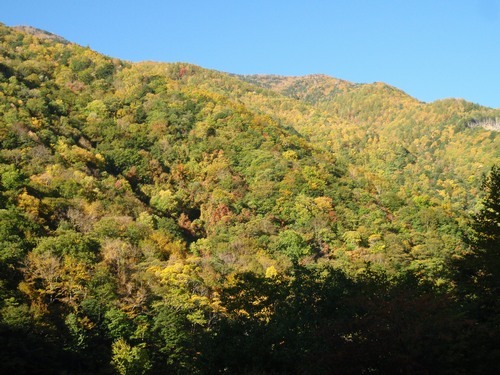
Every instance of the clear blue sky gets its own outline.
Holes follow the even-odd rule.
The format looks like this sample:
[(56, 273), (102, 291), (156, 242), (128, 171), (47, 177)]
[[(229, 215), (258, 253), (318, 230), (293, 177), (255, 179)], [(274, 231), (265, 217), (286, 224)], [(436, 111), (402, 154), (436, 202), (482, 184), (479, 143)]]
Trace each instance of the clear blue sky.
[(3, 0), (0, 22), (9, 25), (29, 25), (46, 30), (111, 56), (133, 61), (149, 60), (170, 62), (183, 61), (223, 71), (242, 74), (269, 73), (284, 75), (299, 75), (322, 73), (354, 82), (384, 81), (425, 102), (454, 96), (495, 108), (500, 107), (500, 0), (276, 0), (197, 0), (158, 1), (102, 0)]

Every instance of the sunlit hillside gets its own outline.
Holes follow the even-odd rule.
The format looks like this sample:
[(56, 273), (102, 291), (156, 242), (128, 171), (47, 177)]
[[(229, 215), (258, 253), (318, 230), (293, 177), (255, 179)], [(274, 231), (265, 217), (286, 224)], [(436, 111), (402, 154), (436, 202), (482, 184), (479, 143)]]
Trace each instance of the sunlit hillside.
[(465, 373), (467, 366), (481, 371), (498, 365), (494, 342), (499, 310), (494, 298), (498, 271), (490, 260), (498, 253), (498, 218), (497, 183), (500, 160), (500, 136), (495, 127), (500, 111), (453, 98), (425, 104), (384, 83), (358, 84), (322, 75), (290, 77), (260, 75), (238, 76), (183, 63), (129, 62), (106, 56), (46, 32), (28, 27), (10, 28), (0, 24), (0, 368), (21, 373), (108, 373), (271, 374), (389, 373), (395, 364), (407, 373)]

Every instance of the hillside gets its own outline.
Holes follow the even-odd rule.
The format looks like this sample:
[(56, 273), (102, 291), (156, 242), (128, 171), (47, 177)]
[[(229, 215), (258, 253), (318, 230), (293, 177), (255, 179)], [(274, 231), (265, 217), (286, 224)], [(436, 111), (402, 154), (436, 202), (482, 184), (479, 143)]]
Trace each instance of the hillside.
[[(0, 24), (0, 266), (1, 364), (21, 372), (120, 373), (329, 373), (337, 367), (353, 373), (388, 370), (396, 362), (409, 372), (420, 371), (440, 360), (444, 370), (453, 372), (469, 361), (475, 366), (493, 364), (495, 357), (463, 356), (477, 340), (478, 318), (456, 302), (462, 290), (456, 275), (459, 263), (473, 253), (474, 220), (491, 194), (481, 185), (484, 177), (500, 159), (500, 135), (475, 125), (500, 117), (500, 111), (453, 99), (424, 104), (383, 83), (357, 84), (321, 75), (301, 77), (237, 76), (182, 63), (131, 63), (102, 55), (45, 32), (27, 27), (10, 28)], [(406, 332), (411, 326), (419, 327), (416, 336)]]

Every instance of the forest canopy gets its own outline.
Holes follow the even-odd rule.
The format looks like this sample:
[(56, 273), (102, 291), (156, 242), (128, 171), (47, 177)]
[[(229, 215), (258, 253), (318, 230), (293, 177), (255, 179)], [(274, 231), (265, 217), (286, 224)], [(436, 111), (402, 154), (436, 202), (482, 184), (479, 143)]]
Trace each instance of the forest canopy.
[(32, 28), (13, 28), (0, 26), (0, 368), (19, 373), (116, 373), (120, 374), (173, 373), (205, 374), (224, 373), (273, 374), (388, 373), (493, 373), (499, 369), (498, 330), (500, 144), (498, 130), (479, 126), (498, 122), (500, 111), (453, 98), (425, 104), (386, 84), (357, 84), (321, 75), (298, 77), (232, 75), (183, 63), (132, 63), (107, 56)]

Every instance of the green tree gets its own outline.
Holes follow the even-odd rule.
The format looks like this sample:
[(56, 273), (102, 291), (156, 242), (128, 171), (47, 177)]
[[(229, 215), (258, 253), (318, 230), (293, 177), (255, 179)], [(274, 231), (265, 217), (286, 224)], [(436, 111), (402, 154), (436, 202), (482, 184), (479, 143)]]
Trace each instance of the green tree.
[(467, 239), (470, 245), (470, 252), (454, 263), (455, 281), (457, 285), (458, 297), (462, 302), (464, 311), (472, 321), (468, 334), (464, 338), (469, 344), (470, 351), (468, 355), (471, 368), (475, 368), (477, 372), (500, 372), (500, 349), (496, 343), (500, 334), (500, 198), (500, 166), (494, 166), (484, 181), (483, 186), (486, 195), (483, 201), (483, 206), (473, 219), (472, 232)]
[(485, 318), (494, 315), (493, 312), (500, 313), (498, 297), (500, 293), (500, 167), (494, 166), (482, 185), (485, 192), (481, 210), (473, 217), (472, 230), (467, 239), (470, 245), (470, 252), (460, 261), (457, 276), (460, 287), (465, 287), (466, 293), (471, 299), (476, 301)]
[(312, 249), (303, 238), (300, 234), (293, 230), (288, 229), (279, 233), (276, 241), (273, 246), (273, 250), (284, 255), (288, 256), (291, 260), (296, 261), (303, 257), (312, 254)]
[(112, 364), (120, 375), (139, 375), (148, 373), (151, 368), (151, 363), (143, 343), (136, 346), (132, 346), (123, 339), (121, 338), (113, 343), (112, 348)]

